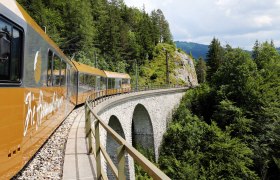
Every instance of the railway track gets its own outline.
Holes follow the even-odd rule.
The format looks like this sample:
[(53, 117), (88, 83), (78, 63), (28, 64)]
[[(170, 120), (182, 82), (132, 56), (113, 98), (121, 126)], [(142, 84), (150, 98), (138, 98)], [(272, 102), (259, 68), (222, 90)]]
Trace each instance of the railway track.
[(62, 179), (65, 150), (66, 145), (69, 132), (71, 127), (75, 119), (84, 109), (83, 105), (73, 110), (71, 114), (67, 117), (50, 137), (46, 142), (40, 149), (26, 165), (19, 173), (12, 178), (13, 180), (34, 179)]

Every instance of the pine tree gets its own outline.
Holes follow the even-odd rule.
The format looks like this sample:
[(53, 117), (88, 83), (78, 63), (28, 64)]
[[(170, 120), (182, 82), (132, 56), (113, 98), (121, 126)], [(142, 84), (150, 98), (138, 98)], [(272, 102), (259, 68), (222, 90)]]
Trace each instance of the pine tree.
[(197, 78), (199, 83), (203, 83), (206, 82), (206, 75), (207, 67), (205, 61), (200, 57), (196, 65), (196, 70)]
[(137, 41), (139, 44), (141, 48), (140, 51), (140, 59), (139, 64), (143, 64), (145, 59), (150, 58), (148, 59), (152, 59), (153, 54), (153, 50), (154, 46), (152, 34), (152, 24), (151, 20), (146, 12), (141, 12), (143, 13), (140, 21), (138, 26), (137, 35)]
[(279, 57), (280, 57), (279, 53), (275, 47), (269, 43), (268, 42), (264, 42), (264, 43), (260, 45), (258, 52), (258, 55), (256, 59), (254, 59), (257, 64), (258, 68), (261, 69), (265, 68), (266, 65), (273, 63), (276, 61), (279, 61)]
[(154, 9), (151, 13), (151, 17), (153, 29), (153, 37), (154, 45), (157, 45), (160, 41), (161, 37), (159, 23), (159, 16), (158, 14)]
[[(81, 1), (83, 2), (78, 3), (74, 0), (69, 0), (66, 2), (66, 6), (64, 10), (64, 19), (68, 19), (65, 23), (65, 27), (66, 29), (65, 34), (63, 34), (66, 39), (65, 43), (62, 47), (67, 50), (67, 51), (70, 55), (77, 52), (82, 51), (87, 52), (87, 54), (91, 52), (93, 47), (93, 41), (95, 32), (95, 28), (92, 20), (93, 20), (90, 3), (89, 0)], [(93, 56), (92, 54), (91, 57)]]
[(255, 44), (253, 48), (252, 54), (252, 58), (255, 60), (258, 58), (259, 54), (259, 43), (257, 39), (255, 42)]
[(168, 22), (167, 22), (163, 13), (160, 9), (158, 9), (151, 12), (151, 16), (152, 22), (154, 26), (154, 31), (156, 43), (155, 46), (158, 42), (163, 43), (171, 43), (172, 41), (172, 36), (170, 31)]
[(207, 71), (207, 80), (210, 81), (211, 81), (212, 77), (214, 74), (222, 64), (223, 60), (223, 50), (218, 39), (215, 38), (214, 37), (209, 46), (209, 49), (206, 58), (208, 68)]

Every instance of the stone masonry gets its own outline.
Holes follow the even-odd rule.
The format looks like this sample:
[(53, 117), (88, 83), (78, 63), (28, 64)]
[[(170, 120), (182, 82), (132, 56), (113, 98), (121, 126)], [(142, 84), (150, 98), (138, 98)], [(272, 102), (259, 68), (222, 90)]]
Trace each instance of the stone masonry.
[[(132, 146), (132, 140), (133, 136), (132, 131), (132, 124), (134, 124), (134, 137), (137, 141), (145, 146), (145, 141), (148, 144), (153, 144), (152, 147), (154, 151), (156, 159), (158, 159), (159, 153), (159, 148), (161, 144), (163, 136), (166, 131), (167, 127), (172, 115), (173, 110), (177, 107), (180, 101), (186, 90), (187, 89), (174, 89), (173, 91), (167, 90), (163, 90), (162, 92), (156, 91), (134, 93), (115, 97), (104, 102), (100, 104), (94, 108), (97, 113), (101, 118), (104, 121), (108, 124), (114, 129), (115, 127), (117, 131), (121, 130), (124, 132), (117, 132), (122, 134), (128, 143), (129, 142)], [(127, 175), (129, 179), (134, 179), (134, 163), (132, 158), (128, 156), (128, 170)], [(106, 130), (101, 129), (101, 143), (107, 148), (111, 146), (106, 146), (106, 143), (108, 143)], [(107, 149), (110, 154), (114, 154), (116, 150), (111, 148)], [(103, 159), (103, 167), (106, 172), (106, 164)], [(122, 127), (116, 127), (120, 125)], [(141, 141), (141, 136), (143, 138)]]

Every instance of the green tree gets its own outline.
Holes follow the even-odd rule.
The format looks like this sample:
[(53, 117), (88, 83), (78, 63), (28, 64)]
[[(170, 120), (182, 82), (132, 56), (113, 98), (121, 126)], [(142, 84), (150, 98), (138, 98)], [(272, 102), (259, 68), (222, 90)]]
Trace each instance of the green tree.
[(133, 66), (131, 60), (136, 59), (141, 66), (146, 59), (153, 60), (153, 50), (161, 38), (163, 42), (172, 43), (170, 31), (166, 20), (161, 10), (156, 10), (158, 19), (154, 19), (154, 16), (150, 16), (144, 11), (134, 8), (127, 7), (123, 0), (115, 0), (111, 1), (103, 0), (85, 0), (79, 3), (75, 0), (63, 0), (59, 1), (53, 0), (40, 0), (36, 1), (26, 0), (17, 0), (28, 12), (43, 29), (46, 27), (47, 33), (60, 47), (66, 55), (73, 57), (77, 60), (80, 60), (90, 65), (94, 60), (95, 54), (97, 54), (99, 67), (108, 70), (119, 71), (124, 72), (125, 70), (132, 72)]
[(140, 64), (143, 64), (145, 59), (152, 59), (154, 45), (152, 35), (151, 37), (152, 31), (151, 32), (152, 27), (152, 23), (151, 20), (146, 12), (143, 12), (143, 14), (138, 26), (137, 35), (137, 41), (140, 45)]
[(253, 104), (254, 110), (251, 115), (252, 115), (255, 121), (254, 124), (254, 134), (257, 140), (253, 146), (256, 156), (255, 154), (256, 167), (260, 173), (260, 174), (263, 179), (274, 178), (278, 177), (279, 179), (280, 170), (278, 166), (277, 157), (279, 160), (279, 154), (275, 151), (279, 151), (277, 144), (276, 146), (277, 141), (280, 137), (279, 130), (277, 130), (280, 120), (280, 103), (279, 99), (280, 89), (280, 56), (275, 47), (270, 44), (266, 42), (260, 46), (260, 50), (259, 57), (255, 60), (258, 66), (260, 77), (259, 83), (259, 88), (257, 92), (258, 103)]
[(279, 61), (279, 53), (275, 47), (269, 43), (268, 42), (264, 42), (263, 45), (262, 43), (258, 49), (258, 56), (254, 59), (259, 69), (267, 68), (264, 66), (271, 64), (271, 63), (275, 63), (275, 61)]
[(252, 57), (254, 60), (258, 59), (259, 53), (260, 49), (259, 51), (260, 46), (259, 48), (259, 44), (258, 40), (256, 40), (254, 45), (252, 53)]
[(172, 36), (169, 27), (169, 25), (163, 13), (160, 9), (156, 9), (158, 10), (153, 10), (151, 13), (151, 18), (153, 25), (153, 29), (154, 39), (155, 45), (160, 42), (161, 43), (172, 43)]
[(266, 42), (261, 44), (259, 50), (258, 49), (259, 54), (254, 62), (247, 53), (240, 49), (233, 50), (225, 53), (225, 60), (223, 65), (218, 70), (213, 77), (213, 85), (217, 95), (215, 99), (221, 103), (214, 106), (218, 107), (212, 118), (217, 122), (219, 126), (223, 128), (227, 127), (232, 130), (232, 136), (242, 138), (254, 152), (254, 167), (256, 171), (262, 179), (265, 179), (273, 177), (280, 172), (277, 166), (277, 162), (274, 157), (278, 157), (277, 152), (275, 155), (275, 142), (280, 136), (280, 134), (274, 133), (273, 137), (271, 137), (271, 132), (277, 132), (275, 126), (280, 120), (279, 98), (280, 88), (279, 71), (280, 73), (279, 55), (275, 48)]
[[(239, 179), (243, 178), (250, 179), (258, 179), (257, 174), (250, 169), (253, 164), (252, 157), (253, 153), (239, 138), (232, 138), (228, 132), (224, 132), (214, 123), (208, 124), (194, 115), (192, 113), (186, 106), (190, 102), (194, 101), (193, 97), (205, 92), (204, 90), (209, 91), (203, 87), (203, 89), (192, 90), (187, 92), (175, 114), (169, 128), (164, 136), (164, 141), (160, 153), (160, 157), (159, 161), (160, 167), (167, 175), (173, 179)], [(169, 143), (171, 142), (177, 142), (175, 143)]]
[(218, 96), (218, 101), (223, 99), (227, 99), (232, 101), (238, 104), (238, 106), (245, 107), (250, 106), (250, 104), (257, 102), (257, 98), (255, 95), (255, 93), (258, 88), (257, 79), (258, 81), (258, 76), (256, 64), (252, 60), (249, 54), (240, 49), (235, 49), (225, 53), (224, 59), (225, 59), (223, 64), (213, 76), (212, 78), (213, 86), (217, 92)]
[(208, 66), (207, 73), (207, 80), (210, 81), (211, 81), (212, 77), (214, 74), (222, 64), (223, 60), (223, 50), (218, 39), (215, 38), (214, 37), (209, 46), (209, 48), (208, 52), (206, 56), (207, 66)]
[(207, 67), (205, 61), (200, 57), (196, 65), (196, 70), (197, 78), (199, 83), (203, 83), (206, 82), (206, 77)]
[(212, 116), (214, 121), (217, 122), (218, 126), (223, 130), (229, 132), (232, 137), (237, 137), (245, 142), (247, 142), (251, 140), (252, 136), (251, 137), (253, 123), (252, 119), (248, 119), (243, 111), (245, 111), (241, 108), (236, 106), (235, 103), (229, 100), (226, 99), (221, 101), (217, 107), (217, 109)]
[(63, 44), (62, 48), (66, 50), (67, 53), (71, 55), (71, 54), (76, 53), (80, 51), (84, 51), (89, 57), (93, 57), (93, 42), (95, 31), (96, 30), (93, 23), (92, 19), (93, 19), (91, 11), (91, 5), (89, 1), (90, 0), (81, 1), (83, 2), (78, 3), (74, 0), (70, 0), (65, 3), (67, 4), (66, 5), (64, 11), (64, 19), (68, 19), (65, 23), (65, 27), (67, 30), (63, 35), (66, 39), (64, 44)]

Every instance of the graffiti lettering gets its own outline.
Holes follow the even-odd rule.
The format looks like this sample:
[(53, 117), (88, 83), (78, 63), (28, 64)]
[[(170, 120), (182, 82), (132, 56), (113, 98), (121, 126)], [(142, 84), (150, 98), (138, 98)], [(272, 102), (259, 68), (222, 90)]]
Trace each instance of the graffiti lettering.
[[(41, 124), (44, 117), (60, 108), (63, 102), (63, 97), (58, 98), (58, 97), (55, 91), (52, 97), (52, 101), (49, 103), (44, 101), (44, 96), (42, 91), (40, 91), (38, 99), (39, 100), (35, 102), (35, 97), (33, 93), (31, 92), (27, 93), (25, 100), (25, 104), (27, 107), (27, 111), (24, 126), (24, 132), (23, 134), (25, 137), (28, 131), (29, 123), (31, 127), (35, 125), (37, 131)], [(33, 101), (33, 106), (32, 104)]]

